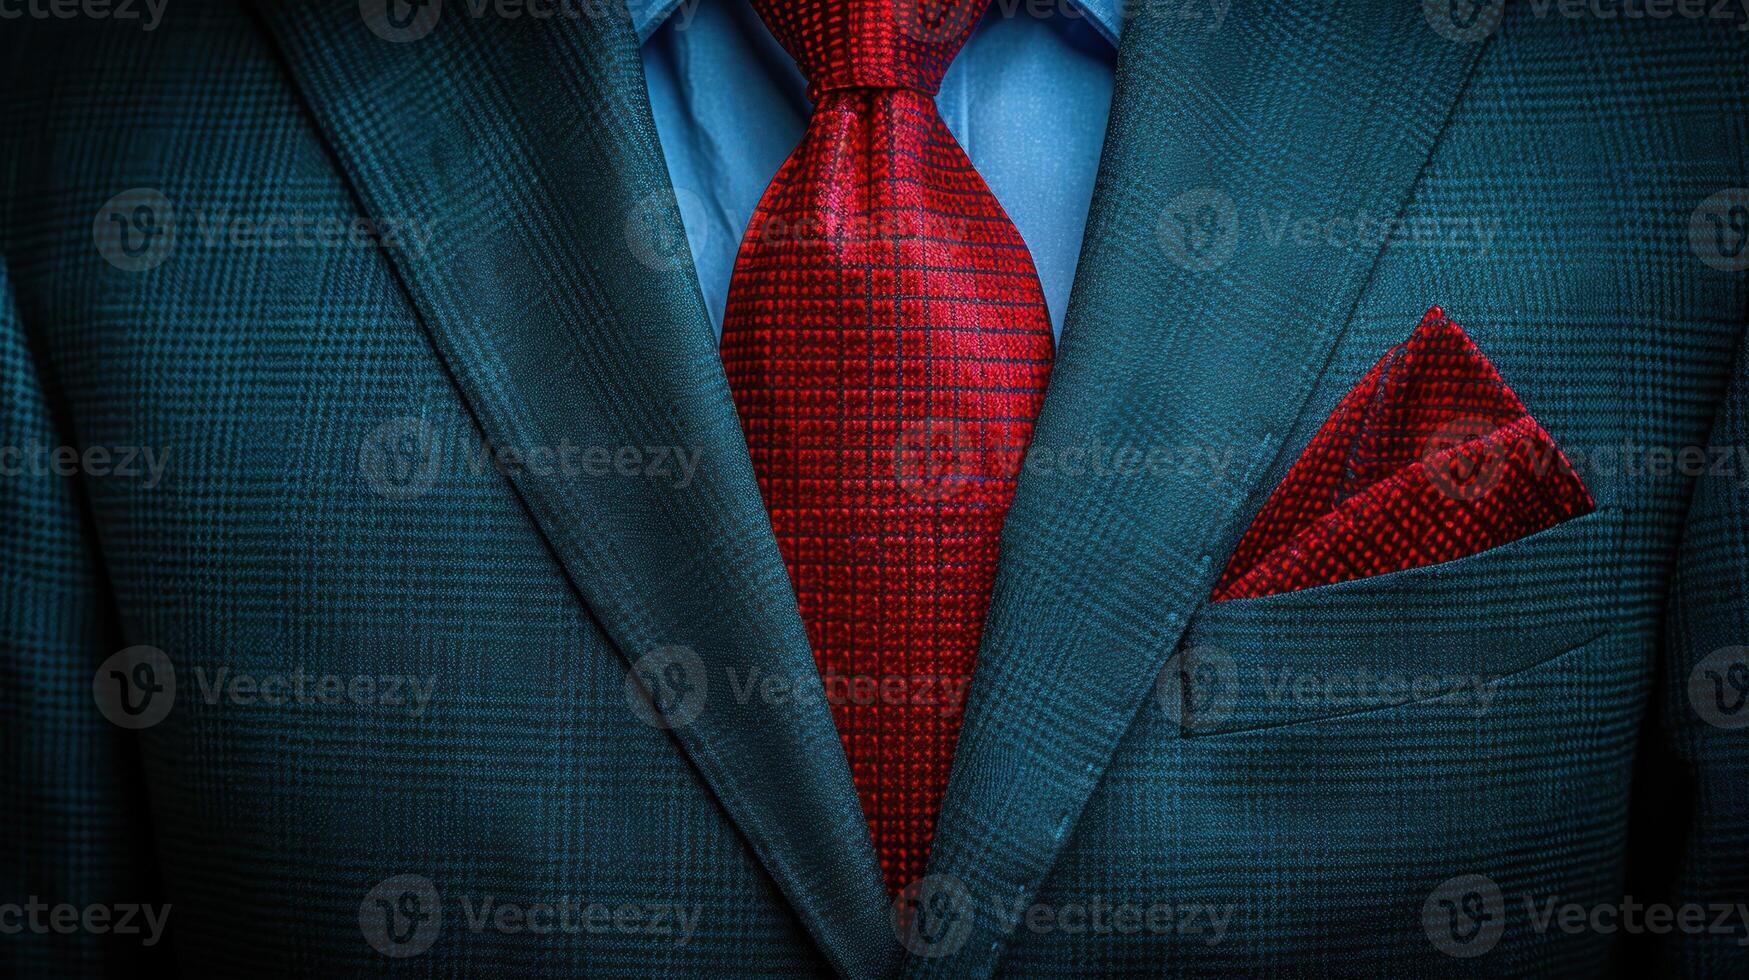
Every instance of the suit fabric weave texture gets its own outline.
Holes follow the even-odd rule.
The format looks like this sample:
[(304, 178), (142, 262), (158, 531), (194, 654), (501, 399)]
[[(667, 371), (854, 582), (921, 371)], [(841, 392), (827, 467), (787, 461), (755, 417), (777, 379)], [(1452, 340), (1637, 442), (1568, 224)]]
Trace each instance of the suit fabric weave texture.
[(1013, 224), (943, 123), (932, 99), (949, 62), (969, 34), (988, 0), (941, 4), (829, 3), (765, 0), (755, 8), (809, 80), (815, 110), (802, 141), (771, 182), (743, 238), (726, 307), (722, 354), (760, 485), (821, 673), (831, 689), (874, 695), (833, 697), (833, 712), (889, 889), (897, 892), (923, 873), (996, 570), (999, 535), (1048, 377), (1053, 343), (1048, 313), (1030, 254)]
[[(172, 905), (164, 941), (52, 928), (0, 937), (0, 975), (422, 975), (939, 978), (1276, 975), (1745, 976), (1743, 932), (1562, 929), (1564, 908), (1739, 903), (1749, 891), (1749, 727), (1749, 711), (1707, 683), (1749, 634), (1749, 487), (1742, 470), (1648, 465), (1650, 452), (1749, 445), (1749, 280), (1696, 254), (1689, 216), (1721, 190), (1749, 185), (1749, 31), (1698, 18), (1573, 20), (1535, 3), (1511, 3), (1486, 41), (1456, 43), (1401, 0), (1311, 6), (1234, 0), (1217, 30), (1195, 29), (1162, 4), (1131, 4), (1078, 274), (1028, 457), (1019, 479), (928, 867), (970, 895), (957, 945), (903, 946), (831, 711), (811, 692), (765, 697), (765, 680), (819, 677), (684, 239), (653, 255), (645, 227), (682, 228), (627, 17), (481, 18), (448, 3), (427, 37), (394, 44), (361, 24), (356, 2), (186, 0), (150, 32), (94, 17), (9, 20), (0, 42), (0, 447), (157, 447), (163, 479), (0, 471), (0, 905)], [(1597, 505), (1593, 513), (1455, 561), (1242, 601), (1209, 602), (1228, 555), (1332, 409), (1440, 301), (1572, 461)], [(92, 678), (115, 652), (141, 643), (173, 660), (180, 693), (161, 724), (124, 731), (97, 710)], [(154, 188), (176, 206), (174, 247), (154, 269), (126, 272), (95, 247), (93, 225), (133, 188)], [(429, 948), (391, 959), (361, 932), (361, 902), (404, 874), (427, 878), (443, 902)], [(485, 441), (508, 449), (685, 447), (690, 478), (473, 464)], [(653, 727), (628, 697), (628, 674), (645, 656), (680, 646), (699, 657), (710, 697), (689, 724)], [(231, 679), (297, 676), (436, 680), (425, 704), (231, 697)], [(497, 911), (578, 901), (685, 912), (692, 929), (500, 930)], [(1476, 874), (1499, 886), (1499, 916), (1455, 959), (1423, 919), (1447, 882)], [(1229, 254), (1191, 263), (1161, 222), (1219, 189), (1243, 221)], [(234, 239), (243, 218), (260, 232), (299, 218), (420, 229), (419, 247)], [(1230, 657), (1223, 700), (1187, 715), (1172, 658), (1212, 648)], [(381, 486), (359, 462), (425, 427), (442, 464)], [(1392, 221), (1364, 247), (1300, 244), (1295, 217)], [(1473, 678), (1483, 687), (1368, 692), (1327, 680)], [(1144, 929), (1064, 929), (1052, 911), (1106, 909)]]

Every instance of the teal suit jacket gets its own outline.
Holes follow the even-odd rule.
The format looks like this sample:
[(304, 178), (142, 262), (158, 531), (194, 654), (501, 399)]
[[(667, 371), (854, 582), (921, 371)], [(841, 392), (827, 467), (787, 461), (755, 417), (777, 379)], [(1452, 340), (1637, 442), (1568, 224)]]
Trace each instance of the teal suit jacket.
[[(1749, 585), (1748, 469), (1674, 464), (1686, 447), (1740, 448), (1749, 432), (1739, 214), (1749, 176), (1749, 77), (1741, 18), (1571, 19), (1554, 6), (1512, 3), (1499, 25), (1462, 4), (1234, 2), (1218, 30), (1160, 12), (1126, 24), (1097, 188), (1051, 385), (1015, 502), (919, 917), (897, 930), (718, 359), (651, 120), (635, 37), (623, 12), (540, 22), (445, 5), (434, 23), (361, 19), (358, 3), (209, 1), (175, 5), (153, 32), (117, 20), (19, 21), (0, 26), (0, 445), (155, 450), (159, 480), (92, 464), (9, 466), (0, 500), (0, 711), (6, 723), (0, 903), (170, 904), (162, 942), (95, 929), (22, 929), (0, 945), (15, 970), (92, 970), (166, 956), (192, 973), (1037, 975), (1086, 971), (1179, 975), (1743, 972), (1744, 931), (1565, 928), (1564, 908), (1749, 901), (1749, 743), (1730, 705)], [(1268, 598), (1208, 604), (1211, 585), (1258, 506), (1341, 395), (1435, 303), (1464, 326), (1587, 480), (1597, 511), (1512, 544), (1451, 563)], [(174, 703), (154, 725), (124, 728), (102, 689), (174, 673)], [(1183, 684), (1186, 651), (1219, 668), (1214, 688)], [(1379, 675), (1439, 682), (1344, 694)]]

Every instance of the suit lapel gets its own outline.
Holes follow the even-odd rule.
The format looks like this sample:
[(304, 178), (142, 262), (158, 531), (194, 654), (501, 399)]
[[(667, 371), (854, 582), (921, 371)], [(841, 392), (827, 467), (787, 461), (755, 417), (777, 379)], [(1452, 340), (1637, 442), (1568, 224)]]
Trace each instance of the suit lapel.
[(511, 482), (579, 593), (621, 652), (660, 684), (673, 678), (674, 735), (836, 970), (852, 976), (890, 973), (899, 954), (865, 822), (823, 697), (735, 696), (763, 677), (819, 685), (802, 622), (761, 501), (689, 258), (649, 110), (635, 37), (625, 16), (533, 23), (469, 17), (467, 4), (444, 5), (435, 23), (410, 20), (367, 29), (357, 5), (261, 0), (261, 13), (366, 213), (426, 230), (426, 250), (390, 252), (394, 268), (486, 438), (505, 447), (677, 447), (700, 454), (693, 479), (589, 478), (520, 468)]
[(1110, 125), (1065, 332), (1029, 460), (1005, 528), (998, 577), (930, 866), (972, 925), (938, 932), (955, 940), (907, 960), (907, 972), (976, 975), (990, 972), (1013, 925), (1012, 913), (1032, 900), (1197, 606), (1204, 601), (1263, 489), (1256, 485), (1279, 454), (1365, 287), (1381, 244), (1336, 249), (1279, 238), (1281, 218), (1392, 220), (1399, 215), (1481, 47), (1449, 40), (1429, 26), (1416, 3), (1386, 2), (1307, 7), (1239, 0), (1218, 32), (1190, 34), (1171, 17), (1138, 16), (1125, 25)]

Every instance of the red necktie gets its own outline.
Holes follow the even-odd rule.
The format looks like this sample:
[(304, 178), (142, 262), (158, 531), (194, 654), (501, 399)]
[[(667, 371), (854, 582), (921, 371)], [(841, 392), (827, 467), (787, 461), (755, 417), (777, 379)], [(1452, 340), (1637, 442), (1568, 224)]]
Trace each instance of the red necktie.
[(1047, 310), (1031, 257), (1019, 233), (943, 123), (933, 100), (943, 74), (989, 0), (753, 0), (753, 6), (808, 79), (814, 111), (804, 137), (769, 185), (741, 242), (725, 314), (722, 354), (763, 496), (794, 588), (889, 889), (899, 891), (923, 873), (994, 578), (1000, 532), (1049, 375), (1053, 342)]

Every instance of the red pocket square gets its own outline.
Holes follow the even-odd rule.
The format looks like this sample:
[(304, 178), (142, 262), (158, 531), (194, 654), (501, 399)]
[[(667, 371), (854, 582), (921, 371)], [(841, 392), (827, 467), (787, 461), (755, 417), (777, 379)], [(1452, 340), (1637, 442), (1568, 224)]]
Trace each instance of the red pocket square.
[(1594, 510), (1594, 501), (1562, 453), (1460, 327), (1435, 306), (1406, 341), (1391, 349), (1338, 405), (1247, 529), (1214, 590), (1213, 601), (1261, 597), (1453, 560), (1504, 544)]

